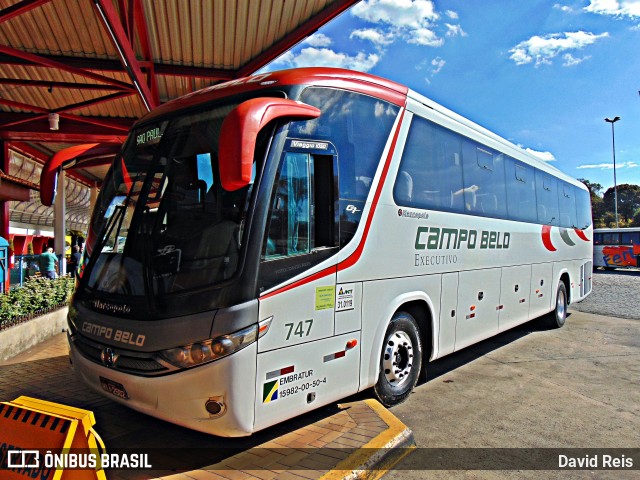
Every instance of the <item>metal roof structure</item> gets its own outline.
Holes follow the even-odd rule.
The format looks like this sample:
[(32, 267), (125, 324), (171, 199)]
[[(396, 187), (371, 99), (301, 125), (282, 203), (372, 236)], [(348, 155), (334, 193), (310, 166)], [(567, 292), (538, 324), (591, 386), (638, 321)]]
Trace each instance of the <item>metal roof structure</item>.
[[(0, 169), (11, 176), (17, 168), (24, 174), (25, 156), (41, 163), (58, 151), (75, 144), (88, 143), (121, 144), (134, 121), (152, 109), (172, 99), (205, 87), (252, 74), (359, 1), (357, 0), (0, 0), (0, 140), (21, 158), (0, 161)], [(75, 181), (88, 186), (100, 181), (106, 172), (104, 163), (97, 162), (89, 167), (75, 170), (71, 175)], [(39, 178), (21, 176), (22, 180), (38, 183)], [(19, 211), (22, 221), (30, 208)]]

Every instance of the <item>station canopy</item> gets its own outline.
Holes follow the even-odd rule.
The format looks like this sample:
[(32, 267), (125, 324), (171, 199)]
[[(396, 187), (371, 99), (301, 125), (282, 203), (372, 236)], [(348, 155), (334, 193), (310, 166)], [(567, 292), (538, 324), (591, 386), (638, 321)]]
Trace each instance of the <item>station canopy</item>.
[[(16, 188), (39, 184), (39, 174), (46, 159), (66, 148), (79, 144), (96, 143), (117, 146), (122, 144), (131, 125), (140, 117), (164, 102), (202, 88), (252, 74), (355, 4), (357, 0), (0, 0), (0, 140), (10, 147), (9, 172), (2, 172), (4, 184), (16, 183)], [(87, 187), (100, 184), (113, 157), (103, 156), (69, 171), (71, 194), (67, 191), (67, 200), (82, 203), (69, 205), (73, 212), (88, 209), (89, 195), (80, 193), (75, 184)], [(52, 224), (52, 212), (38, 205), (37, 192), (32, 192), (30, 201), (11, 201), (11, 221), (23, 224)], [(87, 221), (78, 219), (78, 227)]]

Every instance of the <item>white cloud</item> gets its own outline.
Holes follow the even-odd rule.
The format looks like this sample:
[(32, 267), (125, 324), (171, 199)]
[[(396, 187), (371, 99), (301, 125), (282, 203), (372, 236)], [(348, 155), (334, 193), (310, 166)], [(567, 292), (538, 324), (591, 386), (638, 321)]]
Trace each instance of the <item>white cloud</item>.
[(443, 46), (444, 40), (440, 39), (434, 31), (428, 28), (420, 28), (412, 31), (412, 34), (407, 40), (408, 43), (434, 47), (438, 47)]
[[(437, 33), (438, 27), (437, 21), (441, 17), (435, 10), (434, 2), (430, 0), (363, 0), (351, 9), (351, 13), (360, 19), (378, 26), (386, 31), (383, 35), (378, 28), (377, 30), (385, 41), (389, 40), (402, 39), (408, 43), (436, 47), (443, 45), (444, 41)], [(450, 36), (455, 34), (463, 35), (462, 28), (458, 26), (446, 31)], [(452, 19), (457, 19), (457, 13), (453, 11), (446, 11), (445, 14)]]
[(375, 66), (378, 62), (380, 58), (377, 54), (366, 54), (361, 52), (354, 56), (350, 56), (346, 54), (337, 52), (326, 48), (320, 48), (308, 47), (302, 49), (298, 55), (288, 52), (277, 59), (273, 64), (282, 64), (293, 67), (323, 66), (328, 67), (343, 68), (366, 72)]
[(313, 47), (326, 47), (332, 44), (331, 38), (324, 34), (320, 33), (315, 33), (306, 39), (303, 43), (309, 45)]
[(435, 11), (434, 2), (427, 0), (364, 0), (353, 7), (351, 11), (355, 16), (373, 23), (386, 23), (386, 24), (416, 29), (424, 26), (425, 23), (429, 23), (438, 19), (439, 15)]
[(587, 60), (591, 58), (591, 56), (585, 56), (581, 58), (576, 58), (571, 55), (571, 54), (568, 53), (562, 56), (564, 61), (563, 64), (564, 67), (574, 66), (579, 64), (586, 60)]
[(573, 10), (570, 6), (558, 4), (554, 4), (553, 7), (554, 9), (558, 9), (566, 13), (572, 12)]
[(454, 25), (446, 23), (444, 24), (447, 28), (446, 36), (467, 36), (467, 33), (463, 31), (463, 30), (460, 25)]
[(350, 34), (350, 38), (358, 38), (363, 40), (367, 40), (371, 42), (378, 47), (382, 47), (387, 45), (393, 42), (393, 35), (390, 33), (386, 33), (380, 30), (371, 28), (355, 30)]
[(525, 41), (521, 42), (517, 45), (508, 51), (512, 54), (510, 58), (518, 65), (528, 64), (534, 62), (536, 67), (543, 64), (551, 64), (553, 58), (560, 54), (569, 50), (578, 50), (594, 43), (600, 39), (610, 36), (607, 32), (600, 34), (594, 34), (589, 32), (579, 31), (577, 32), (570, 32), (550, 34), (542, 36), (536, 35)]
[(640, 17), (640, 0), (591, 0), (590, 4), (584, 8), (584, 10), (591, 13), (621, 17), (627, 17), (636, 18)]
[(445, 65), (446, 61), (439, 57), (437, 57), (431, 61), (431, 65), (435, 68), (432, 69), (432, 74), (434, 75), (440, 72)]
[(545, 152), (539, 151), (534, 150), (530, 148), (526, 148), (525, 151), (532, 155), (536, 156), (538, 158), (543, 161), (548, 162), (555, 161), (556, 159), (554, 155), (550, 152), (546, 151)]
[[(601, 163), (599, 164), (586, 164), (575, 167), (578, 169), (592, 169), (607, 170), (611, 170), (614, 168), (613, 163)], [(621, 162), (616, 163), (616, 169), (621, 168), (636, 168), (640, 166), (638, 163), (631, 161), (627, 162)]]

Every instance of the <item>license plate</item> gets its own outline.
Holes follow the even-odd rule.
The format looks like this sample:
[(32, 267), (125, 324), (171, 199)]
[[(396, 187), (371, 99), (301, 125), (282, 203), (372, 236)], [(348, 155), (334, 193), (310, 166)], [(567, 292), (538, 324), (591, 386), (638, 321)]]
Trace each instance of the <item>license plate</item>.
[(130, 398), (126, 390), (122, 384), (113, 381), (103, 377), (100, 377), (101, 386), (106, 392), (110, 393), (115, 396), (126, 400)]

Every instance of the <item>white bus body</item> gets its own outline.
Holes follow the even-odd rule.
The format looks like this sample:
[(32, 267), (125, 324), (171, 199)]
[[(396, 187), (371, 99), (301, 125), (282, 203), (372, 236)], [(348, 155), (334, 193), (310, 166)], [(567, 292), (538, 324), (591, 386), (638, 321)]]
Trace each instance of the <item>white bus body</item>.
[[(568, 303), (583, 300), (591, 291), (592, 235), (588, 190), (581, 184), (501, 138), (406, 88), (365, 74), (329, 69), (304, 69), (250, 77), (189, 96), (140, 121), (132, 133), (140, 147), (127, 144), (112, 168), (112, 199), (104, 188), (92, 221), (92, 246), (69, 316), (72, 365), (88, 385), (133, 409), (197, 430), (223, 436), (243, 436), (370, 387), (386, 406), (405, 400), (429, 362), (552, 311), (551, 324), (563, 326)], [(233, 254), (225, 253), (218, 288), (209, 297), (188, 286), (199, 278), (202, 259), (188, 260), (189, 250), (176, 235), (164, 243), (160, 240), (173, 226), (172, 207), (162, 207), (182, 179), (170, 166), (173, 153), (149, 155), (153, 180), (136, 187), (134, 166), (149, 144), (161, 151), (179, 147), (181, 131), (164, 117), (244, 94), (233, 111), (236, 133), (250, 131), (241, 108), (257, 109), (245, 94), (280, 87), (289, 98), (318, 107), (321, 113), (277, 114), (267, 127), (254, 130), (251, 157), (256, 156), (246, 200), (249, 209), (238, 219)], [(180, 212), (204, 211), (199, 202), (221, 183), (229, 185), (220, 146), (220, 174), (203, 164), (200, 149), (192, 169), (200, 183), (197, 195), (185, 187), (175, 201), (195, 200)], [(199, 220), (180, 227), (191, 240), (208, 235), (204, 230), (191, 230)], [(190, 156), (181, 151), (175, 161), (187, 169)], [(153, 246), (154, 256), (136, 253), (138, 245)], [(283, 109), (298, 107), (287, 101), (271, 99)], [(224, 205), (225, 191), (219, 191), (216, 205)], [(108, 250), (116, 237), (123, 248)], [(362, 103), (362, 115), (355, 114), (357, 101)], [(256, 143), (257, 130), (268, 133)], [(216, 301), (216, 308), (197, 307)], [(144, 200), (149, 209), (134, 208)], [(150, 320), (138, 313), (148, 308)]]

